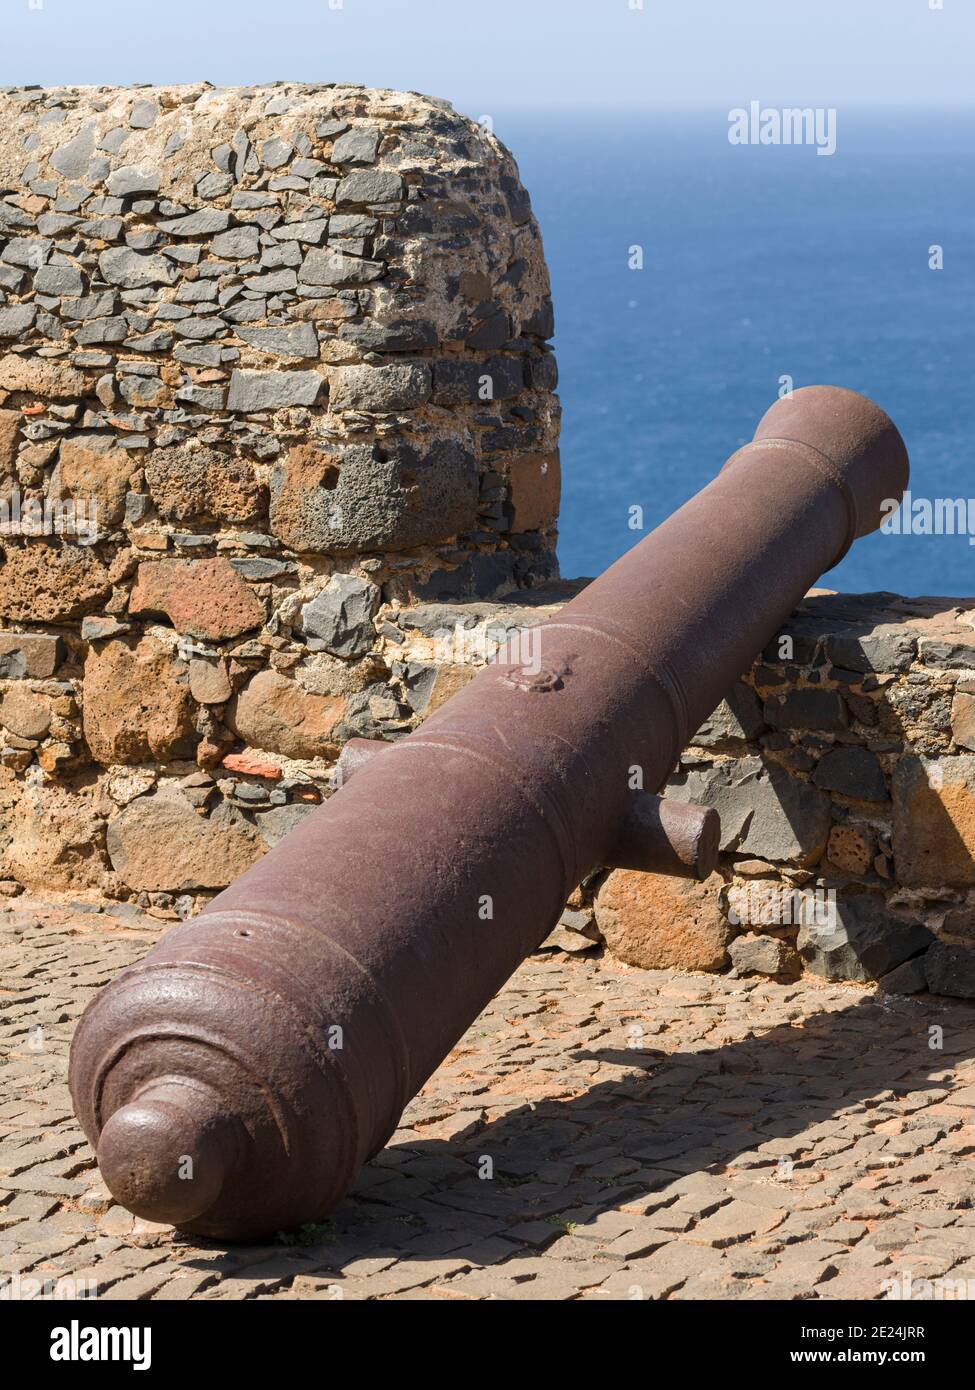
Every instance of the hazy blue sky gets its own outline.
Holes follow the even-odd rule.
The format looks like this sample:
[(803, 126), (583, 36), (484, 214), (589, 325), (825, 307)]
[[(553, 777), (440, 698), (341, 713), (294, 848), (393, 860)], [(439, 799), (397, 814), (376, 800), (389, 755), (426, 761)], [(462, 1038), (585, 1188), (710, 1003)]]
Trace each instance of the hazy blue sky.
[(210, 81), (225, 85), (292, 79), (353, 82), (426, 91), (449, 99), (468, 114), (490, 114), (493, 109), (534, 106), (744, 104), (753, 98), (772, 105), (969, 105), (975, 98), (975, 0), (943, 0), (943, 10), (930, 8), (938, 0), (642, 0), (572, 0), (0, 0), (0, 85)]

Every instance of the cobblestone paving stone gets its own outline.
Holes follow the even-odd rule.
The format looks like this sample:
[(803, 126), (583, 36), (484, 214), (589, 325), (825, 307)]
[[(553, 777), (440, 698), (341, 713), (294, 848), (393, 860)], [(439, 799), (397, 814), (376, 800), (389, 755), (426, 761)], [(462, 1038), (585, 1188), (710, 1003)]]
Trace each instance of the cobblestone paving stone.
[(67, 1278), (107, 1299), (879, 1299), (893, 1280), (975, 1280), (975, 1005), (926, 997), (892, 998), (867, 988), (628, 970), (609, 961), (540, 954), (527, 962), (479, 1018), (404, 1115), (402, 1126), (330, 1220), (261, 1245), (220, 1246), (137, 1220), (112, 1202), (73, 1115), (65, 1080), (71, 1028), (94, 990), (150, 947), (163, 924), (133, 909), (97, 903), (41, 902), (24, 897), (0, 903), (0, 1282), (9, 1298), (50, 1293)]

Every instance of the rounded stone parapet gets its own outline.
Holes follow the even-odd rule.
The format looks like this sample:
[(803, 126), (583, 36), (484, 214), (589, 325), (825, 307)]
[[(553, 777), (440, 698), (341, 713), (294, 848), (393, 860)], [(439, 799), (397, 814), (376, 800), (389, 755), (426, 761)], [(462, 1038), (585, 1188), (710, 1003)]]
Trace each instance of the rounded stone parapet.
[[(457, 590), (469, 597), (552, 577), (558, 499), (558, 411), (549, 286), (539, 233), (513, 159), (492, 134), (433, 98), (352, 86), (284, 84), (254, 88), (175, 87), (27, 89), (0, 93), (0, 483), (65, 506), (65, 517), (96, 528), (106, 546), (134, 543), (202, 548), (247, 530), (294, 554), (352, 559), (397, 556), (396, 594)], [(14, 552), (3, 616), (19, 620), (73, 618), (98, 606), (113, 581), (92, 563), (67, 567), (55, 550), (28, 564)], [(30, 598), (36, 587), (64, 593), (36, 613)]]
[(348, 737), (396, 740), (422, 719), (435, 666), (399, 660), (398, 613), (418, 603), (528, 597), (555, 577), (559, 420), (549, 284), (538, 227), (512, 157), (490, 132), (430, 96), (331, 84), (218, 89), (204, 83), (169, 87), (27, 89), (0, 91), (0, 879), (52, 889), (97, 886), (174, 917), (233, 879), (331, 791), (333, 763)]

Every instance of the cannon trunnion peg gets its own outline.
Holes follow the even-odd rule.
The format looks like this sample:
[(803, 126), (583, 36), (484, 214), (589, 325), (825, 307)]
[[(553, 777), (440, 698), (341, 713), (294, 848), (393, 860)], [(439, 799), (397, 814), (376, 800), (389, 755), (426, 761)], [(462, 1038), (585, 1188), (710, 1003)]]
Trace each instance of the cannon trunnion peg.
[(502, 660), (489, 666), (411, 735), (359, 764), (349, 782), (194, 919), (171, 928), (148, 954), (98, 993), (78, 1025), (72, 1045), (70, 1083), (75, 1106), (114, 1197), (137, 1214), (215, 1238), (257, 1238), (322, 1218), (348, 1190), (362, 1165), (388, 1141), (405, 1106), (512, 972), (552, 929), (570, 892), (597, 867), (613, 865), (702, 876), (713, 866), (717, 837), (714, 813), (656, 798), (688, 741), (818, 578), (882, 520), (883, 503), (900, 498), (908, 481), (907, 450), (891, 420), (868, 399), (841, 388), (809, 387), (777, 402), (713, 481), (533, 634), (538, 663)]

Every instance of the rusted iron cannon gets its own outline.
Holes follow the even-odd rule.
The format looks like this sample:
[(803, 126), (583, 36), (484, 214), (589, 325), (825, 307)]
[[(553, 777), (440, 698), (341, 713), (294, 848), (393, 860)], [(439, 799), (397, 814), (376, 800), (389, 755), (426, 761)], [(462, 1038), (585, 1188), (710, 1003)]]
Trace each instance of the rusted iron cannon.
[(706, 875), (716, 859), (717, 836), (713, 813), (656, 800), (684, 745), (818, 577), (880, 523), (882, 501), (900, 496), (908, 480), (907, 450), (891, 420), (866, 398), (839, 388), (813, 387), (777, 402), (715, 480), (534, 633), (537, 661), (507, 652), (407, 738), (368, 758), (352, 746), (344, 761), (355, 777), (194, 920), (172, 928), (148, 955), (99, 992), (73, 1038), (70, 1082), (76, 1108), (114, 1197), (138, 1214), (210, 1236), (246, 1239), (297, 1226), (325, 1215), (394, 1131), (403, 1108), (506, 979), (553, 927), (572, 888), (602, 864)]

